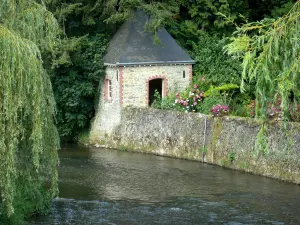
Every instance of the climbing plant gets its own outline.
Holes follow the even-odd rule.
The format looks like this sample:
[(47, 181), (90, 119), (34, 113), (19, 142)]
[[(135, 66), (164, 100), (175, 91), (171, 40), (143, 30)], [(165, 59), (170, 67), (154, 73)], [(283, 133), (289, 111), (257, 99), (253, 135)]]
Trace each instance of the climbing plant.
[(300, 3), (298, 0), (288, 14), (278, 19), (265, 19), (259, 22), (248, 23), (239, 28), (235, 33), (231, 43), (226, 48), (228, 53), (242, 58), (243, 62), (243, 67), (241, 89), (245, 90), (246, 85), (251, 81), (255, 83), (256, 107), (256, 116), (265, 119), (267, 115), (268, 105), (272, 104), (279, 100), (282, 113), (283, 119), (288, 120), (290, 115), (291, 105), (296, 106), (300, 98), (300, 89), (299, 68), (300, 70), (299, 58), (300, 44), (299, 46), (300, 30), (300, 25), (299, 21), (300, 13)]
[(59, 27), (53, 16), (43, 5), (31, 0), (0, 0), (0, 118), (0, 223), (8, 224), (10, 220), (17, 215), (25, 216), (34, 213), (45, 213), (51, 198), (57, 194), (57, 150), (59, 146), (59, 138), (54, 123), (54, 115), (55, 111), (54, 102), (50, 80), (43, 66), (42, 53), (53, 51), (57, 42)]

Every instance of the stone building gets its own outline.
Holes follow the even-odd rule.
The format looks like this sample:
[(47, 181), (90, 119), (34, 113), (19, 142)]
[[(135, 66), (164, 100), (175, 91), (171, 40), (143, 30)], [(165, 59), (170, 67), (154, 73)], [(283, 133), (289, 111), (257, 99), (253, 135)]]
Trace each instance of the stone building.
[(97, 113), (92, 125), (91, 133), (91, 137), (100, 138), (110, 133), (119, 124), (122, 108), (127, 106), (142, 107), (148, 107), (153, 101), (153, 94), (156, 89), (162, 97), (167, 96), (169, 92), (182, 91), (188, 86), (192, 76), (192, 65), (194, 62), (186, 52), (181, 48), (167, 31), (163, 28), (158, 30), (158, 36), (161, 42), (160, 44), (155, 44), (152, 33), (145, 31), (145, 25), (150, 19), (145, 13), (138, 12), (135, 19), (131, 19), (125, 22), (114, 36), (109, 45), (107, 54), (104, 58), (104, 64), (106, 67), (106, 74), (101, 94)]

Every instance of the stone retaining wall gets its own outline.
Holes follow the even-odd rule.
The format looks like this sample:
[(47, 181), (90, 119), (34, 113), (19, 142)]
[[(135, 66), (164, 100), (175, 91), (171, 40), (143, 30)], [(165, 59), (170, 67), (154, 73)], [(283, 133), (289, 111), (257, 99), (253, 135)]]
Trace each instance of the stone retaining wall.
[[(278, 179), (299, 184), (300, 184), (300, 123), (292, 123), (288, 124), (288, 128), (284, 128), (282, 123), (271, 122), (263, 125), (263, 123), (254, 119), (233, 117), (215, 118), (197, 113), (184, 113), (173, 111), (158, 110), (146, 108), (142, 109), (130, 108), (125, 108), (122, 112), (121, 122), (112, 133), (103, 138), (94, 133), (90, 135), (90, 143), (98, 146), (102, 146), (124, 150), (149, 153), (166, 156), (192, 160), (203, 161), (209, 163)], [(262, 126), (264, 126), (265, 136), (257, 138)], [(260, 142), (262, 146), (267, 146), (267, 148), (257, 147)]]

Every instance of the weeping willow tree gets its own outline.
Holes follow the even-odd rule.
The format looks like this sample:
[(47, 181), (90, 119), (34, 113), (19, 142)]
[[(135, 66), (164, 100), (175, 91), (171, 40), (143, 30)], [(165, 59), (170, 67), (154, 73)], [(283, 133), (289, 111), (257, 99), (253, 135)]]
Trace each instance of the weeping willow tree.
[(0, 202), (0, 219), (11, 218), (17, 214), (26, 216), (35, 213), (45, 213), (51, 200), (57, 193), (57, 166), (58, 162), (57, 151), (59, 144), (58, 134), (54, 125), (54, 100), (50, 80), (43, 66), (42, 52), (52, 52), (57, 41), (59, 27), (52, 14), (47, 11), (43, 5), (31, 0), (0, 0), (0, 191), (1, 195)]
[(300, 63), (299, 59), (300, 55), (300, 3), (298, 0), (288, 14), (276, 20), (266, 19), (260, 22), (248, 23), (238, 29), (230, 44), (226, 48), (228, 53), (242, 58), (243, 62), (243, 78), (241, 86), (243, 92), (247, 84), (251, 82), (255, 84), (256, 103), (256, 116), (263, 119), (266, 119), (268, 105), (271, 105), (279, 101), (283, 119), (288, 120), (291, 112), (299, 102), (300, 96), (300, 82), (299, 75)]

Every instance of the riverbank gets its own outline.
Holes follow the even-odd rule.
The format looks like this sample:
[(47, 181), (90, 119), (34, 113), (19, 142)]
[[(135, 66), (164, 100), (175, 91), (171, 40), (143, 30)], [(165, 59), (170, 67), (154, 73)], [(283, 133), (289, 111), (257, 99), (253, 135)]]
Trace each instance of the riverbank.
[(232, 117), (215, 118), (197, 113), (183, 113), (175, 111), (169, 111), (147, 108), (141, 109), (131, 108), (127, 108), (123, 110), (120, 124), (110, 133), (103, 134), (96, 130), (97, 126), (94, 125), (89, 137), (88, 143), (95, 146), (119, 149), (125, 151), (141, 152), (184, 159), (200, 161), (233, 169), (260, 175), (294, 183), (300, 184), (300, 123), (289, 123), (286, 129), (283, 123), (274, 122), (264, 123), (255, 119)]
[(269, 224), (277, 225), (288, 224), (300, 224), (299, 208), (300, 204), (300, 199), (296, 197), (300, 195), (300, 186), (226, 169), (212, 165), (191, 161), (138, 153), (117, 151), (117, 150), (76, 145), (64, 145), (59, 152), (60, 163), (59, 170), (59, 198), (54, 199), (51, 205), (51, 213), (45, 216), (34, 217), (27, 223), (31, 225), (51, 225), (66, 224), (75, 225), (90, 224), (94, 225), (107, 224), (127, 224), (134, 225), (165, 224), (180, 225), (203, 224), (250, 224), (254, 225)]

